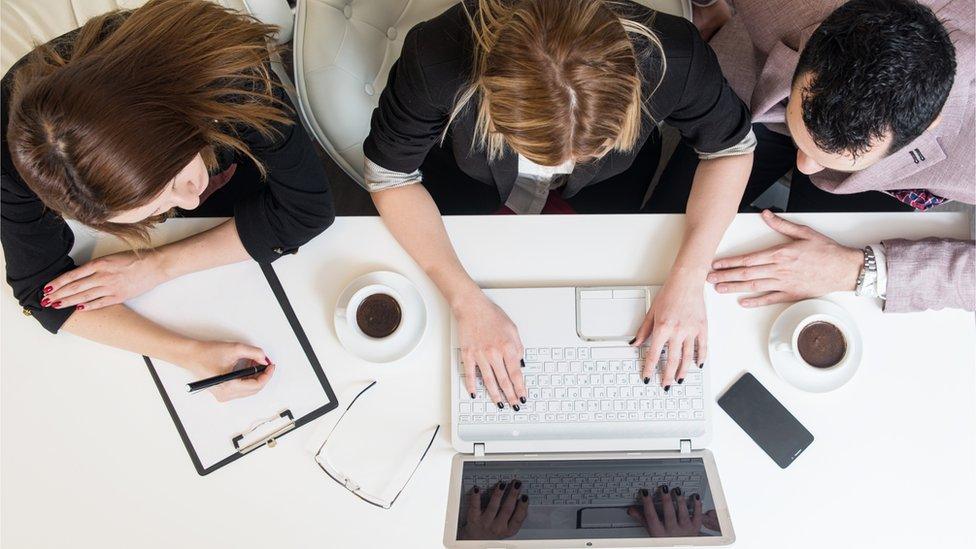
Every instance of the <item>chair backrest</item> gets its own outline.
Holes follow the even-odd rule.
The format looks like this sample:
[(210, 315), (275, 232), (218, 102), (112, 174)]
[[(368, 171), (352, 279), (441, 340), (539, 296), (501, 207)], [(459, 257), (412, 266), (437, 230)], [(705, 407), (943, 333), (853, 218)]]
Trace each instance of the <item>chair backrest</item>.
[[(296, 91), (305, 124), (330, 155), (350, 177), (362, 184), (364, 159), (362, 144), (368, 134), (370, 117), (386, 84), (390, 67), (399, 56), (407, 31), (417, 23), (432, 18), (454, 4), (458, 0), (299, 0), (295, 23), (293, 51)], [(689, 0), (635, 0), (654, 9), (691, 19), (691, 8)]]
[[(5, 74), (11, 66), (36, 46), (81, 26), (90, 18), (117, 9), (132, 9), (144, 4), (149, 0), (0, 0), (3, 16), (0, 35), (0, 73)], [(286, 0), (212, 0), (226, 7), (249, 13), (265, 22), (278, 25), (280, 29), (277, 39), (281, 42), (290, 40), (292, 28), (292, 15)]]

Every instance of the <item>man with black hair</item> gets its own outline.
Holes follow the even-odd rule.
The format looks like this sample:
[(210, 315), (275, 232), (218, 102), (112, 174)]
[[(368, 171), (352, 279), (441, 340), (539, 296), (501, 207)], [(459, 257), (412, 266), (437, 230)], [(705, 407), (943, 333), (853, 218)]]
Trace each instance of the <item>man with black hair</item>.
[[(751, 109), (758, 144), (752, 174), (740, 211), (749, 211), (748, 205), (776, 180), (792, 170), (788, 211), (923, 211), (950, 200), (976, 204), (974, 85), (974, 2), (970, 0), (821, 0), (734, 0), (695, 0), (695, 23), (707, 34), (730, 84)], [(834, 291), (855, 290), (860, 294), (885, 298), (885, 311), (910, 311), (948, 307), (976, 309), (976, 243), (944, 239), (888, 240), (859, 249), (842, 246), (826, 236), (765, 211), (762, 218), (775, 230), (794, 239), (790, 244), (717, 261), (708, 277), (720, 293), (762, 292), (739, 301), (747, 307), (814, 297)], [(687, 198), (676, 185), (694, 164), (693, 152), (680, 145), (647, 206), (647, 211), (682, 211)]]

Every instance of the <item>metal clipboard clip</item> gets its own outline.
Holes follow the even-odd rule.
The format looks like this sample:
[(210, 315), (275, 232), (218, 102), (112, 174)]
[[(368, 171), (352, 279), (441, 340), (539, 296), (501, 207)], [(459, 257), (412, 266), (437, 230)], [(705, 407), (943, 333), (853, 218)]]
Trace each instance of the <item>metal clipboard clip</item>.
[[(270, 447), (276, 447), (276, 438), (293, 429), (296, 427), (294, 418), (290, 410), (286, 409), (276, 415), (256, 422), (249, 428), (245, 431), (233, 437), (232, 442), (236, 450), (241, 454), (246, 454), (261, 446), (266, 444)], [(262, 427), (274, 424), (281, 420), (286, 420), (281, 426), (277, 427), (269, 433), (261, 436), (256, 440), (245, 445), (241, 446), (242, 441), (247, 437), (255, 433)]]

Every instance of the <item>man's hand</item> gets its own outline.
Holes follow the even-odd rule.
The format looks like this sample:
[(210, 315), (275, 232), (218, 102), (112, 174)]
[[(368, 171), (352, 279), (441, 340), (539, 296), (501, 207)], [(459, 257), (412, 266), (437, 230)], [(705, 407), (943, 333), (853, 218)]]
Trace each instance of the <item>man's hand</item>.
[(742, 298), (738, 301), (745, 307), (753, 307), (817, 297), (836, 291), (853, 291), (863, 263), (863, 253), (860, 249), (845, 247), (808, 227), (785, 220), (766, 210), (762, 214), (763, 220), (774, 230), (793, 239), (790, 243), (743, 255), (716, 260), (713, 264), (714, 270), (707, 276), (707, 281), (714, 284), (718, 293), (763, 292), (758, 296)]
[(699, 30), (704, 40), (707, 41), (731, 18), (732, 14), (731, 8), (726, 0), (720, 0), (707, 7), (700, 7), (693, 4), (693, 21), (695, 25)]

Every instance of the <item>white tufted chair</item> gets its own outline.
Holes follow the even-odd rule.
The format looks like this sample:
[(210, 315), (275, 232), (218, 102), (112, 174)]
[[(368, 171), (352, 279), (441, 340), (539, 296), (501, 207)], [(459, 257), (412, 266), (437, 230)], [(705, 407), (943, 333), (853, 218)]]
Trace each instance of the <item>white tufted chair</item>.
[[(417, 23), (432, 18), (458, 0), (299, 0), (296, 15), (293, 47), (295, 83), (304, 122), (319, 142), (347, 174), (362, 185), (364, 157), (362, 144), (368, 134), (370, 117), (386, 84), (390, 67), (398, 57), (407, 31)], [(691, 19), (690, 0), (636, 0), (658, 10)]]
[[(4, 75), (9, 68), (34, 47), (81, 26), (90, 18), (120, 8), (136, 8), (149, 0), (0, 0), (2, 11), (2, 22), (0, 26), (0, 70)], [(286, 0), (212, 0), (226, 7), (250, 13), (263, 22), (278, 25), (280, 29), (277, 38), (279, 42), (284, 43), (291, 39), (293, 19), (291, 10)]]

